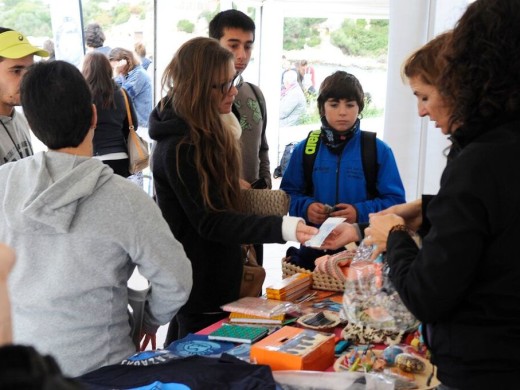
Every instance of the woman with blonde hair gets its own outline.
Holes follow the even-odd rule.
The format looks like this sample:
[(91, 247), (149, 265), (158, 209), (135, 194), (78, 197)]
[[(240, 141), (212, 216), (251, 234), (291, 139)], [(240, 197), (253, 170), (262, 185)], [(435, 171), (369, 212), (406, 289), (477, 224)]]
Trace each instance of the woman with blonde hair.
[[(193, 268), (194, 286), (189, 299), (171, 323), (166, 343), (201, 329), (228, 315), (220, 310), (221, 305), (238, 299), (243, 266), (241, 252), (241, 243), (282, 243), (288, 240), (304, 242), (317, 232), (316, 228), (306, 226), (302, 219), (290, 217), (246, 215), (238, 212), (240, 197), (240, 179), (239, 125), (231, 110), (241, 79), (235, 70), (233, 54), (213, 39), (200, 37), (189, 40), (181, 46), (167, 67), (162, 79), (163, 90), (167, 93), (150, 116), (150, 136), (157, 142), (153, 155), (153, 173), (158, 204), (175, 237), (182, 243)], [(172, 331), (178, 325), (178, 332)]]

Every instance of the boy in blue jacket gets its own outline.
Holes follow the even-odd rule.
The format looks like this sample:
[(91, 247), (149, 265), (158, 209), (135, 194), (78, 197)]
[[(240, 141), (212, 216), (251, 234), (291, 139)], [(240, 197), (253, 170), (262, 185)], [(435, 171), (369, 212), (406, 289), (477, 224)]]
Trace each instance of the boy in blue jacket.
[[(375, 139), (375, 150), (372, 164), (375, 168), (373, 191), (363, 160), (362, 134), (359, 117), (364, 107), (364, 93), (361, 85), (355, 76), (343, 71), (337, 71), (325, 79), (321, 85), (317, 101), (322, 123), (321, 130), (310, 135), (308, 139), (296, 145), (282, 180), (280, 188), (287, 192), (291, 198), (289, 215), (302, 217), (309, 223), (319, 226), (329, 217), (344, 217), (348, 223), (367, 223), (369, 214), (385, 209), (393, 205), (405, 202), (405, 192), (392, 151), (389, 146), (379, 139)], [(308, 269), (314, 269), (314, 259), (323, 255), (324, 251), (302, 247), (298, 253), (293, 250), (291, 254), (293, 262)], [(312, 171), (309, 166), (308, 160), (313, 153)]]

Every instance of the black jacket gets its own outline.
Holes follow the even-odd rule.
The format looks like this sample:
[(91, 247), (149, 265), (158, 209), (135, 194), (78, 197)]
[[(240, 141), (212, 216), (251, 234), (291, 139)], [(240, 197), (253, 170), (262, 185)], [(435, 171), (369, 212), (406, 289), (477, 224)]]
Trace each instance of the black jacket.
[[(273, 216), (265, 217), (246, 215), (231, 211), (221, 212), (212, 212), (204, 207), (201, 192), (201, 184), (194, 163), (194, 148), (184, 143), (180, 148), (177, 165), (177, 146), (188, 132), (187, 124), (170, 109), (159, 111), (156, 107), (151, 114), (149, 132), (151, 138), (157, 141), (153, 154), (152, 168), (158, 204), (175, 237), (182, 243), (193, 268), (193, 288), (188, 302), (180, 311), (186, 313), (199, 313), (219, 311), (221, 305), (238, 299), (242, 270), (240, 243), (283, 243), (282, 232), (282, 217)], [(216, 192), (209, 195), (218, 207), (222, 204)], [(220, 184), (216, 183), (209, 188), (215, 188)]]
[(442, 176), (439, 194), (431, 200), (426, 213), (432, 226), (424, 238), (422, 250), (418, 250), (411, 238), (404, 232), (394, 232), (388, 236), (387, 257), (391, 270), (390, 276), (404, 303), (418, 319), (427, 325), (426, 338), (432, 352), (432, 360), (438, 367), (438, 377), (446, 385), (462, 389), (517, 388), (520, 368), (520, 261), (517, 241), (520, 237), (520, 183), (515, 176), (520, 170), (520, 122), (513, 122), (488, 131), (464, 144), (459, 155), (448, 164)]

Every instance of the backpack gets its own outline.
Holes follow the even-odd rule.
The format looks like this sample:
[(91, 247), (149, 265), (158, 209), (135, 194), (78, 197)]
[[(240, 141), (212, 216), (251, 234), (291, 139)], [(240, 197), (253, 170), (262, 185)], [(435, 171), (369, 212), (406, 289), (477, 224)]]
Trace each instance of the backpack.
[[(366, 182), (367, 199), (375, 199), (379, 194), (377, 190), (377, 182), (378, 168), (377, 159), (376, 132), (361, 131), (361, 153), (363, 169)], [(315, 130), (310, 132), (307, 138), (304, 150), (304, 156), (303, 160), (304, 168), (304, 175), (306, 186), (306, 194), (312, 195), (313, 191), (312, 173), (314, 164), (321, 141), (320, 136), (321, 130)]]
[(280, 165), (278, 165), (275, 169), (273, 173), (273, 177), (276, 178), (282, 177), (285, 171), (295, 146), (299, 142), (292, 142), (286, 145), (280, 161)]

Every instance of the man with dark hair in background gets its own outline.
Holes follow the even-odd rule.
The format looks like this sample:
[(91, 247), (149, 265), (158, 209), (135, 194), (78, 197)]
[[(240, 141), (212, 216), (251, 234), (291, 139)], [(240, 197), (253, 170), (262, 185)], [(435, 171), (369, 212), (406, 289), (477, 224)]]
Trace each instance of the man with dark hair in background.
[(85, 32), (85, 40), (88, 51), (98, 51), (104, 53), (107, 57), (111, 49), (109, 46), (103, 46), (106, 39), (105, 35), (101, 27), (98, 23), (91, 23), (86, 26)]
[[(259, 87), (246, 81), (239, 89), (233, 107), (233, 111), (239, 120), (242, 129), (241, 142), (243, 179), (257, 188), (271, 188), (271, 178), (269, 156), (269, 147), (267, 142), (266, 133), (267, 116), (264, 96)], [(209, 25), (209, 36), (220, 41), (220, 44), (234, 54), (236, 71), (241, 74), (247, 67), (250, 60), (255, 39), (255, 23), (250, 17), (240, 11), (231, 9), (218, 13), (211, 21)], [(262, 245), (255, 245), (257, 261), (261, 266), (263, 262), (263, 250)]]

